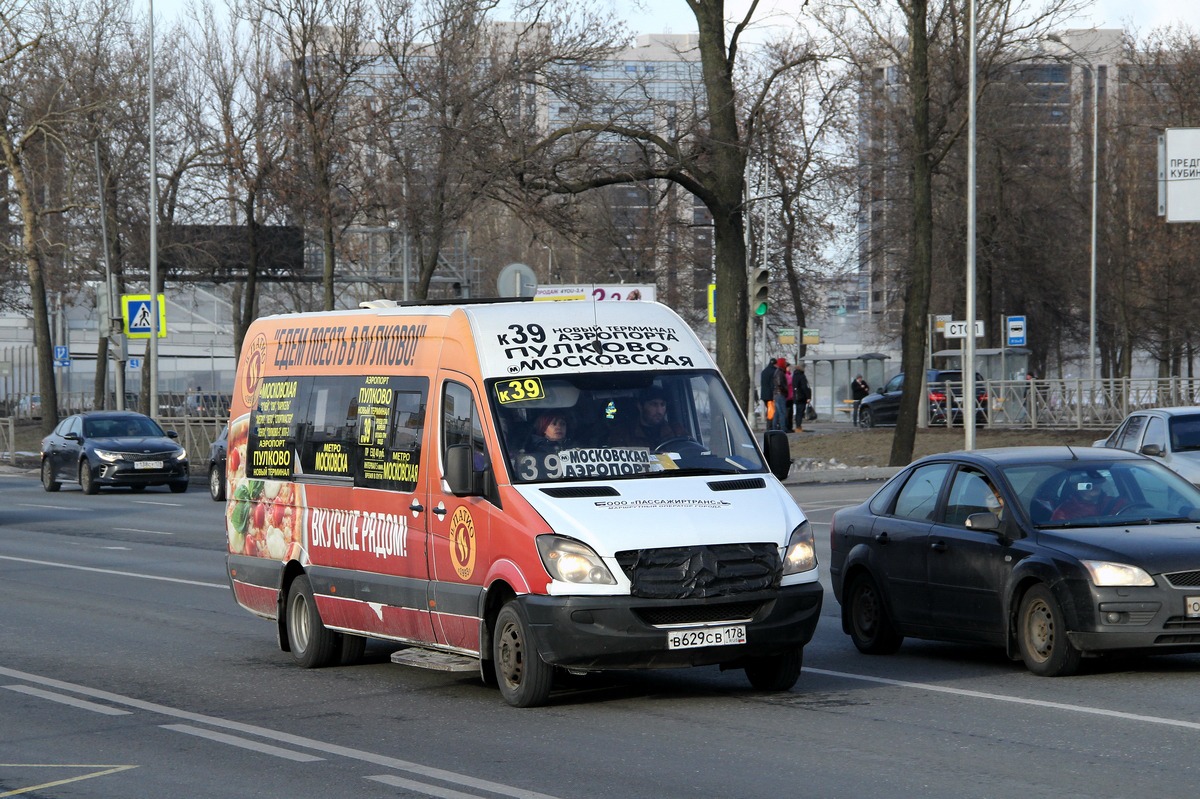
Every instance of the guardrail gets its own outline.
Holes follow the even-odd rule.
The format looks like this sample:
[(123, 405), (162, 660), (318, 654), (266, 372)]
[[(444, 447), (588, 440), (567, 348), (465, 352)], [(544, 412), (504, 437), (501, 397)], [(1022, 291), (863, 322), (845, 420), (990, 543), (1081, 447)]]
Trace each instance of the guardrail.
[[(157, 420), (164, 430), (173, 430), (178, 434), (180, 442), (187, 450), (192, 473), (206, 472), (211, 443), (219, 436), (222, 427), (229, 421), (223, 417), (160, 416)], [(10, 464), (15, 464), (19, 452), (23, 451), (18, 446), (16, 431), (18, 422), (28, 427), (30, 420), (9, 416), (0, 418), (0, 457)], [(36, 455), (42, 435), (39, 431), (34, 442), (26, 449)]]

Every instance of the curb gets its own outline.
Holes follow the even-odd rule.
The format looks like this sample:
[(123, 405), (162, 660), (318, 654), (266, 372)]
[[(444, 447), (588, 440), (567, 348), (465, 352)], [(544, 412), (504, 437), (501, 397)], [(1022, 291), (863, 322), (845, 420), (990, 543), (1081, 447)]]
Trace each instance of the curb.
[(866, 481), (881, 481), (889, 479), (905, 467), (832, 467), (826, 464), (821, 464), (816, 467), (797, 465), (783, 482), (785, 485), (840, 483)]

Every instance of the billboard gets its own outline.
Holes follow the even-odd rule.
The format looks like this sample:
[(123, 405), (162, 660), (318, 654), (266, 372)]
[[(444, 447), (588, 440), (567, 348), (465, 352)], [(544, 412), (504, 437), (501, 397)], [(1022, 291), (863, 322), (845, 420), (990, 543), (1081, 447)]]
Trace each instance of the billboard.
[(1167, 222), (1200, 222), (1200, 128), (1169, 128), (1165, 130), (1160, 169), (1160, 180), (1165, 194), (1163, 203)]

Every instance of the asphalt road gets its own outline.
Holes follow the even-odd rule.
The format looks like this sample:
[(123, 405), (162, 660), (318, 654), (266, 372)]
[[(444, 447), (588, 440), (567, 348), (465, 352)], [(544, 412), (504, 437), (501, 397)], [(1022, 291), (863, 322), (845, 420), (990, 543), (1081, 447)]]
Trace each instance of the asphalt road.
[[(843, 633), (831, 593), (797, 687), (783, 695), (761, 694), (750, 689), (742, 673), (702, 669), (575, 678), (562, 682), (549, 707), (516, 711), (473, 676), (404, 668), (388, 662), (389, 647), (373, 644), (363, 665), (306, 672), (276, 648), (273, 627), (235, 607), (224, 580), (221, 509), (198, 485), (187, 494), (107, 492), (89, 498), (70, 485), (58, 494), (44, 494), (34, 476), (0, 476), (0, 796), (75, 797), (442, 797), (662, 799), (666, 797), (1073, 797), (1192, 796), (1200, 776), (1193, 754), (1200, 739), (1199, 655), (1093, 663), (1079, 677), (1051, 680), (1034, 677), (996, 651), (908, 640), (897, 656), (860, 656)], [(820, 556), (828, 552), (828, 522), (833, 510), (869, 495), (874, 483), (793, 485), (792, 491), (816, 524)]]

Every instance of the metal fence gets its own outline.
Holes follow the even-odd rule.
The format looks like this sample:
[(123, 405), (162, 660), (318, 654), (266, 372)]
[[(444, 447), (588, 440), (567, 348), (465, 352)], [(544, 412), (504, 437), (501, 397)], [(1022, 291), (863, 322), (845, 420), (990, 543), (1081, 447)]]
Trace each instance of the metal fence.
[(986, 407), (987, 423), (991, 426), (1005, 428), (1028, 428), (1112, 430), (1132, 411), (1154, 407), (1170, 407), (1200, 404), (1200, 379), (1182, 378), (1113, 378), (1092, 380), (1083, 378), (1054, 378), (1041, 380), (986, 381), (981, 385), (988, 397)]

